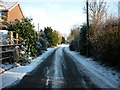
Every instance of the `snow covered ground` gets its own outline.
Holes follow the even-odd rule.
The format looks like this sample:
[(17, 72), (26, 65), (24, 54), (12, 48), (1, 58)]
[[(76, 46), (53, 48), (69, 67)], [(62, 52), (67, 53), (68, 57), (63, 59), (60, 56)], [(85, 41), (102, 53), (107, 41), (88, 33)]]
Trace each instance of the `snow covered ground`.
[[(23, 76), (37, 67), (37, 65), (38, 65), (46, 58), (54, 51), (57, 47), (53, 48), (49, 48), (47, 50), (49, 51), (47, 51), (40, 56), (32, 60), (31, 59), (31, 64), (29, 64), (25, 66), (14, 67), (14, 68), (7, 71), (1, 74), (0, 75), (0, 82), (1, 80), (0, 85), (0, 89), (5, 87), (11, 85), (18, 83), (23, 77)], [(9, 64), (5, 66), (5, 68), (9, 68), (11, 65), (10, 66)], [(4, 71), (4, 69), (2, 68), (0, 68), (0, 71)]]
[[(78, 52), (70, 51), (68, 47), (66, 49), (71, 56), (75, 58), (78, 62), (79, 63), (82, 65), (88, 70), (96, 75), (96, 73), (98, 77), (102, 79), (103, 79), (105, 78), (100, 76), (103, 75), (104, 76), (105, 74), (106, 78), (107, 80), (107, 77), (111, 79), (112, 79), (112, 81), (118, 84), (118, 87), (120, 87), (120, 72), (118, 72), (107, 66), (100, 65), (100, 63), (92, 60), (92, 58), (86, 58), (80, 55)], [(103, 87), (105, 87), (104, 85)], [(97, 74), (98, 73), (100, 74)]]
[[(43, 59), (50, 55), (57, 47), (51, 49), (47, 49), (49, 50), (47, 51), (40, 56), (32, 60), (30, 61), (32, 61), (31, 64), (24, 66), (16, 67), (7, 71), (2, 74), (0, 74), (0, 89), (10, 85), (13, 85), (17, 83), (22, 79), (24, 75), (31, 71), (39, 64), (43, 61)], [(98, 62), (94, 61), (90, 58), (86, 58), (80, 55), (79, 54), (78, 52), (70, 51), (68, 47), (70, 45), (58, 45), (58, 47), (66, 47), (67, 52), (71, 54), (69, 55), (71, 55), (78, 60), (78, 62), (85, 66), (87, 69), (94, 73), (94, 71), (96, 71), (110, 78), (115, 82), (119, 83), (120, 84), (119, 82), (120, 78), (120, 73), (114, 70), (111, 69), (113, 68), (105, 67), (101, 66)], [(1, 68), (0, 68), (1, 71), (3, 69)]]

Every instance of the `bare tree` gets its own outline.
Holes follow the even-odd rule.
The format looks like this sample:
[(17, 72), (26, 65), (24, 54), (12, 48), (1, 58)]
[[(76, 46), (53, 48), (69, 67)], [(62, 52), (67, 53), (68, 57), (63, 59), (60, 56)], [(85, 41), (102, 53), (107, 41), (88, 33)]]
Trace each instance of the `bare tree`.
[(97, 38), (99, 33), (100, 33), (101, 30), (100, 30), (103, 24), (102, 23), (104, 22), (104, 18), (106, 14), (107, 9), (106, 6), (106, 2), (103, 1), (105, 0), (91, 0), (89, 4), (89, 10), (90, 8), (89, 12), (90, 18), (90, 22), (89, 37), (88, 38), (92, 43), (97, 41), (94, 39)]
[(71, 32), (67, 39), (68, 40), (72, 40), (76, 38), (78, 35), (79, 37), (80, 31), (81, 26), (77, 24), (76, 26), (75, 24), (71, 30)]
[(96, 26), (102, 22), (103, 22), (103, 18), (105, 17), (107, 9), (106, 6), (106, 2), (103, 1), (105, 0), (92, 0), (89, 5), (89, 10), (90, 8), (89, 12), (90, 18), (90, 22), (95, 26)]

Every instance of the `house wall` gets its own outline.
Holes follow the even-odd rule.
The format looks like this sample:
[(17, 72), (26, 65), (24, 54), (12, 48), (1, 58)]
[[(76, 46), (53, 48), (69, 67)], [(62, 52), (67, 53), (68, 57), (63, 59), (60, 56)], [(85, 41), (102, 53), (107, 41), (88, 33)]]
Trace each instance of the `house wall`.
[(8, 13), (9, 12), (4, 12), (4, 16), (5, 16), (4, 20), (7, 21)]
[(4, 13), (1, 15), (0, 16), (1, 16), (0, 19), (1, 20), (0, 25), (0, 30), (2, 30), (6, 28), (4, 27), (6, 23), (7, 19), (7, 12), (5, 11), (2, 12), (0, 12), (0, 13)]
[(17, 5), (11, 10), (7, 12), (6, 13), (7, 16), (8, 14), (7, 21), (14, 21), (16, 19), (20, 20), (20, 22), (23, 17), (22, 11), (21, 10), (19, 4)]

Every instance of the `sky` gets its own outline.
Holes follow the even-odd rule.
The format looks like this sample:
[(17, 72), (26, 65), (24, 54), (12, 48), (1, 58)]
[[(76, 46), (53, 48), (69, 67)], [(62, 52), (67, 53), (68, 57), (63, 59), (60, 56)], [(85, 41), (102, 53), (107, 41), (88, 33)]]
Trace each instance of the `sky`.
[[(5, 1), (17, 1), (19, 2), (22, 9), (24, 15), (29, 18), (33, 18), (32, 24), (33, 22), (35, 26), (35, 30), (38, 31), (38, 23), (40, 28), (40, 29), (44, 29), (44, 27), (51, 27), (55, 30), (59, 31), (62, 35), (67, 35), (69, 34), (71, 29), (74, 25), (79, 24), (79, 25), (85, 22), (86, 22), (86, 15), (83, 10), (83, 9), (85, 6), (85, 1), (87, 0), (2, 0)], [(117, 2), (120, 0), (107, 0), (108, 4), (109, 7), (108, 12), (114, 14), (112, 15), (116, 15), (118, 10), (117, 7)], [(114, 11), (113, 9), (114, 7)]]

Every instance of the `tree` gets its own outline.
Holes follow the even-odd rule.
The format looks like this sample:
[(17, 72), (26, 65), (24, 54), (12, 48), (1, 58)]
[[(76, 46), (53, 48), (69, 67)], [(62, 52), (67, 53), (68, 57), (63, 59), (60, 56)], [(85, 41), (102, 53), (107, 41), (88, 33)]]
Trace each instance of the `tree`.
[(90, 20), (89, 31), (87, 31), (87, 43), (88, 47), (86, 48), (88, 48), (87, 53), (89, 53), (88, 56), (92, 54), (93, 53), (94, 54), (95, 53), (94, 50), (96, 50), (95, 46), (99, 44), (97, 44), (97, 39), (99, 34), (101, 30), (99, 29), (103, 26), (100, 24), (104, 23), (104, 18), (106, 14), (107, 9), (106, 6), (106, 2), (103, 1), (105, 0), (92, 0), (92, 2), (89, 2), (89, 17), (90, 15), (89, 20)]
[(52, 46), (52, 33), (53, 31), (51, 27), (45, 27), (44, 30), (44, 32), (46, 36), (48, 43), (49, 41), (50, 46)]
[(88, 34), (89, 32), (89, 37), (87, 37), (87, 39), (89, 42), (89, 46), (91, 46), (89, 50), (91, 56), (94, 57), (95, 60), (100, 60), (104, 62), (106, 62), (110, 64), (115, 66), (116, 65), (120, 65), (119, 57), (120, 43), (120, 33), (119, 35), (120, 30), (118, 29), (119, 27), (119, 23), (118, 18), (111, 17), (107, 19), (104, 19), (104, 18), (106, 14), (107, 9), (106, 6), (106, 2), (103, 1), (105, 0), (98, 0), (100, 1), (95, 0), (89, 4), (90, 12), (90, 28)]
[(62, 42), (60, 43), (65, 44), (65, 37), (62, 36)]
[(57, 31), (54, 30), (52, 33), (52, 45), (55, 46), (58, 44), (59, 40), (59, 36), (57, 32)]
[(80, 45), (79, 47), (80, 44), (79, 41), (80, 37), (79, 39), (80, 31), (81, 26), (79, 25), (74, 25), (72, 29), (71, 28), (71, 32), (68, 38), (68, 39), (70, 42), (70, 50), (74, 50), (79, 51), (80, 49), (79, 50)]
[(99, 25), (102, 21), (103, 23), (103, 18), (105, 17), (107, 9), (106, 6), (106, 2), (103, 1), (105, 0), (92, 0), (94, 1), (90, 2), (89, 7), (90, 11), (89, 9), (90, 13), (89, 11), (90, 19), (91, 23), (95, 25), (93, 26), (98, 26), (98, 23)]
[(43, 30), (41, 30), (40, 33), (40, 37), (39, 42), (41, 43), (42, 47), (40, 47), (44, 50), (47, 50), (48, 45), (49, 47), (49, 41), (48, 43), (47, 38)]
[(61, 33), (57, 31), (59, 39), (58, 45), (59, 44), (63, 43), (62, 42), (62, 37)]
[(14, 22), (11, 22), (7, 24), (7, 28), (8, 30), (12, 30), (18, 33), (19, 35), (19, 39), (21, 44), (25, 46), (26, 48), (25, 52), (30, 55), (33, 56), (35, 55), (37, 51), (36, 52), (36, 47), (37, 35), (34, 30), (34, 26), (35, 25), (31, 24), (32, 19), (26, 18), (24, 18), (21, 23), (19, 20), (15, 20)]
[(75, 24), (71, 30), (71, 32), (67, 39), (68, 40), (72, 40), (78, 36), (79, 35), (81, 26), (77, 24), (76, 26)]
[(50, 46), (50, 47), (55, 46), (58, 44), (59, 40), (59, 36), (57, 31), (52, 29), (51, 27), (45, 27), (44, 30), (44, 32), (48, 42), (49, 42)]
[(79, 48), (80, 50), (80, 54), (83, 55), (87, 55), (87, 36), (86, 35), (88, 28), (86, 24), (84, 24), (81, 26), (81, 30), (79, 38), (80, 38), (79, 42), (80, 42)]

